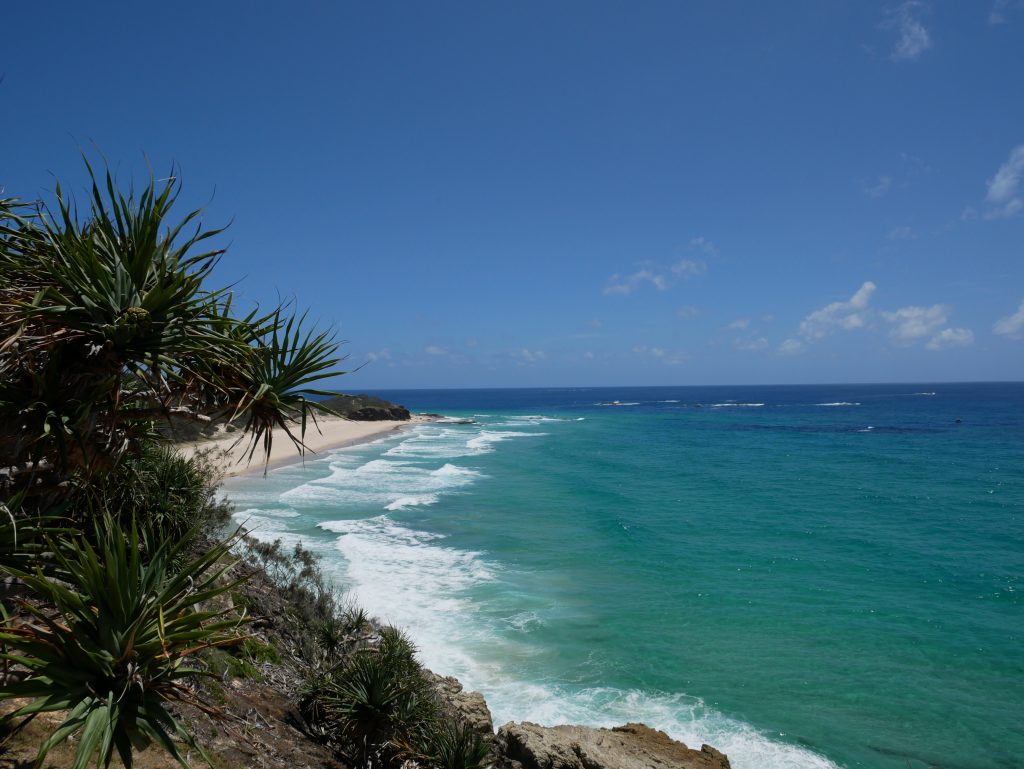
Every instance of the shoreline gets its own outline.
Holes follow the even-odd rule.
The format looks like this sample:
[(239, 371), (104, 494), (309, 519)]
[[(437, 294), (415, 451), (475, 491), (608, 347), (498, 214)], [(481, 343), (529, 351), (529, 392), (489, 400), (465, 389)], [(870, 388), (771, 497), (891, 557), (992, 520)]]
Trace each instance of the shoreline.
[(274, 470), (281, 467), (302, 462), (311, 455), (317, 458), (328, 451), (367, 443), (408, 427), (431, 423), (436, 416), (414, 415), (408, 420), (358, 421), (335, 417), (319, 417), (316, 425), (309, 423), (305, 437), (306, 451), (300, 455), (285, 430), (275, 427), (269, 461), (264, 462), (262, 451), (259, 446), (249, 462), (248, 457), (249, 442), (243, 439), (239, 443), (240, 431), (224, 433), (197, 441), (186, 441), (176, 444), (178, 451), (189, 458), (204, 454), (225, 479)]

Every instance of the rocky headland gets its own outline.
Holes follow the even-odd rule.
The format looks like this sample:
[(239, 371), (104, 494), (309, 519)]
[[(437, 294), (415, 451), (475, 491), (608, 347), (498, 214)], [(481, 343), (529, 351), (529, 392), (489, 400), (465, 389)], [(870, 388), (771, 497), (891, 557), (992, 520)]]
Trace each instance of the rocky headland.
[(321, 401), (322, 404), (348, 419), (356, 421), (409, 420), (411, 416), (410, 411), (402, 405), (395, 404), (383, 399), (365, 394), (354, 395), (340, 394)]

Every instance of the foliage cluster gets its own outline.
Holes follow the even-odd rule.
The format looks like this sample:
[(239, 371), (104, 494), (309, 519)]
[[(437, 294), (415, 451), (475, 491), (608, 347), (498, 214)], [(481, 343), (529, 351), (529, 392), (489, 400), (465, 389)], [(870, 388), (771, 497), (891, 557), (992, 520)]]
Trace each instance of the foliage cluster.
[(97, 174), (87, 165), (92, 186), (82, 209), (57, 186), (55, 208), (0, 199), (0, 492), (22, 492), (44, 504), (65, 498), (100, 473), (108, 472), (126, 454), (137, 454), (156, 423), (174, 417), (205, 422), (219, 418), (239, 420), (250, 446), (250, 459), (259, 447), (269, 453), (275, 427), (283, 428), (300, 452), (308, 420), (328, 410), (307, 396), (325, 394), (310, 385), (337, 373), (337, 346), (331, 332), (305, 328), (305, 316), (296, 317), (283, 306), (236, 315), (230, 289), (209, 286), (221, 251), (205, 244), (221, 230), (203, 230), (195, 210), (175, 222), (170, 217), (181, 188), (174, 174), (162, 182), (151, 179), (140, 193), (118, 191), (111, 173)]
[(333, 667), (313, 677), (308, 681), (301, 704), (306, 720), (324, 736), (336, 742), (351, 762), (359, 767), (398, 766), (409, 760), (441, 769), (477, 769), (489, 753), (490, 744), (467, 725), (445, 713), (427, 673), (415, 659), (415, 649), (405, 634), (393, 627), (383, 627), (375, 643), (359, 646)]
[(54, 746), (81, 732), (73, 769), (85, 768), (95, 754), (99, 765), (108, 766), (116, 749), (125, 766), (131, 767), (133, 750), (142, 750), (154, 741), (184, 763), (172, 735), (196, 747), (187, 732), (172, 717), (165, 704), (175, 700), (196, 702), (187, 679), (201, 673), (187, 662), (202, 649), (239, 643), (239, 619), (196, 607), (234, 586), (223, 578), (230, 565), (227, 542), (220, 543), (178, 569), (172, 568), (190, 539), (154, 539), (151, 530), (123, 529), (116, 520), (106, 515), (95, 523), (96, 546), (84, 539), (60, 542), (46, 537), (55, 558), (59, 579), (46, 575), (40, 566), (33, 572), (7, 568), (33, 592), (36, 602), (21, 602), (21, 612), (5, 619), (0, 631), (1, 660), (21, 666), (25, 676), (3, 682), (0, 698), (29, 698), (29, 703), (11, 712), (9, 719), (27, 718), (42, 712), (70, 711), (60, 726), (39, 748), (38, 764)]
[(360, 766), (417, 762), (446, 769), (477, 769), (489, 749), (479, 736), (447, 717), (406, 636), (390, 627), (376, 632), (363, 611), (334, 595), (311, 552), (248, 539), (210, 540), (228, 519), (228, 510), (215, 496), (212, 469), (200, 459), (184, 459), (161, 442), (161, 426), (173, 419), (235, 421), (251, 458), (260, 450), (269, 456), (273, 428), (282, 428), (301, 454), (308, 421), (331, 410), (310, 399), (315, 382), (336, 374), (337, 346), (331, 334), (309, 329), (284, 306), (236, 314), (229, 289), (209, 287), (222, 251), (205, 246), (220, 230), (202, 230), (196, 210), (173, 222), (170, 215), (181, 188), (176, 178), (149, 181), (140, 192), (119, 192), (110, 173), (97, 174), (87, 165), (91, 190), (80, 208), (57, 187), (54, 208), (0, 199), (0, 577), (0, 684), (0, 699), (24, 698), (0, 723), (0, 743), (41, 712), (63, 712), (61, 725), (39, 746), (37, 766), (60, 742), (78, 736), (73, 769), (109, 765), (116, 755), (130, 769), (135, 752), (157, 743), (186, 767), (180, 744), (199, 749), (170, 705), (180, 701), (211, 710), (197, 695), (197, 676), (216, 675), (218, 657), (243, 673), (280, 658), (278, 649), (242, 632), (244, 623), (225, 596), (252, 595), (230, 571), (239, 553), (282, 595), (298, 653), (310, 673), (302, 702), (311, 727)]
[(226, 519), (226, 508), (214, 498), (210, 468), (159, 444), (161, 427), (172, 418), (196, 421), (235, 420), (252, 458), (258, 449), (269, 455), (275, 427), (283, 428), (300, 453), (309, 420), (329, 411), (308, 397), (323, 394), (310, 385), (337, 373), (337, 346), (330, 332), (311, 330), (285, 306), (237, 314), (228, 288), (211, 287), (214, 268), (223, 251), (205, 245), (221, 231), (202, 229), (197, 210), (175, 220), (172, 211), (181, 189), (175, 176), (121, 192), (109, 172), (96, 174), (86, 161), (90, 190), (80, 206), (57, 185), (54, 207), (0, 199), (0, 576), (17, 589), (0, 591), (0, 699), (28, 698), (0, 723), (10, 733), (41, 712), (68, 711), (64, 721), (39, 748), (39, 764), (53, 747), (78, 734), (75, 769), (94, 759), (106, 767), (117, 753), (129, 768), (134, 752), (156, 742), (185, 764), (175, 740), (191, 741), (167, 704), (193, 700), (197, 655), (208, 649), (244, 643), (238, 618), (220, 614), (214, 599), (238, 586), (227, 575), (231, 543), (206, 541)]

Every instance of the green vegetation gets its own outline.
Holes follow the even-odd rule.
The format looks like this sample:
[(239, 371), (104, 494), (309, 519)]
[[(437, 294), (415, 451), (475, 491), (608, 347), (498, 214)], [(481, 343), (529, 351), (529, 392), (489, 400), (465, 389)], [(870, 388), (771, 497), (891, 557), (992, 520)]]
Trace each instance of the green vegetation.
[(360, 646), (341, 660), (336, 666), (308, 682), (301, 705), (308, 722), (338, 744), (342, 753), (357, 766), (397, 766), (410, 759), (443, 769), (475, 769), (482, 764), (490, 749), (489, 744), (465, 724), (457, 722), (444, 712), (426, 672), (415, 659), (415, 649), (407, 637), (395, 627), (381, 628), (377, 644)]
[(23, 603), (24, 615), (6, 623), (0, 631), (0, 643), (14, 650), (0, 655), (0, 659), (20, 665), (29, 672), (23, 680), (5, 683), (0, 698), (30, 697), (32, 702), (11, 714), (14, 719), (42, 712), (70, 710), (62, 725), (39, 747), (38, 764), (50, 750), (76, 732), (81, 732), (73, 769), (83, 769), (97, 752), (99, 765), (108, 766), (115, 749), (127, 767), (131, 765), (133, 752), (156, 742), (185, 764), (170, 736), (173, 732), (195, 748), (188, 733), (173, 721), (164, 704), (169, 701), (194, 699), (191, 689), (181, 681), (200, 672), (187, 665), (185, 660), (200, 650), (239, 642), (237, 618), (225, 618), (222, 612), (197, 610), (193, 608), (233, 587), (222, 579), (230, 564), (223, 565), (229, 544), (222, 542), (174, 573), (170, 567), (185, 542), (166, 539), (143, 548), (138, 526), (126, 531), (109, 516), (97, 524), (98, 548), (87, 541), (62, 543), (48, 540), (59, 566), (60, 581), (43, 575), (41, 568), (34, 573), (10, 570), (44, 602), (42, 606)]
[(252, 458), (258, 448), (269, 454), (274, 427), (283, 427), (300, 453), (310, 417), (331, 411), (306, 398), (320, 393), (309, 385), (336, 373), (336, 346), (330, 333), (311, 330), (283, 307), (236, 316), (228, 289), (210, 287), (213, 270), (223, 251), (205, 246), (220, 230), (203, 230), (195, 210), (175, 220), (171, 214), (181, 186), (173, 174), (165, 181), (150, 180), (139, 193), (118, 191), (111, 173), (98, 174), (86, 163), (91, 184), (86, 200), (76, 203), (57, 185), (55, 207), (0, 199), (0, 569), (17, 587), (0, 595), (0, 698), (30, 698), (3, 720), (14, 730), (40, 712), (69, 711), (61, 724), (39, 748), (39, 762), (56, 745), (78, 734), (75, 768), (95, 757), (105, 767), (116, 753), (131, 767), (133, 753), (155, 741), (184, 764), (172, 736), (191, 742), (165, 705), (172, 700), (195, 701), (191, 680), (202, 671), (194, 664), (202, 650), (242, 643), (243, 655), (268, 654), (239, 635), (239, 618), (208, 607), (237, 584), (227, 578), (229, 543), (208, 541), (227, 519), (227, 509), (214, 498), (211, 470), (200, 460), (185, 460), (161, 442), (160, 428), (172, 420), (237, 419)]
[(254, 454), (258, 447), (269, 452), (274, 427), (282, 427), (301, 453), (309, 418), (330, 411), (306, 396), (326, 394), (309, 385), (337, 373), (336, 345), (330, 332), (310, 330), (284, 307), (235, 316), (230, 291), (209, 286), (221, 249), (206, 250), (206, 242), (221, 230), (202, 230), (195, 210), (175, 222), (170, 218), (180, 187), (174, 175), (161, 183), (151, 179), (140, 194), (121, 194), (109, 172), (98, 177), (87, 164), (92, 185), (86, 204), (79, 206), (57, 186), (56, 209), (0, 200), (0, 490), (7, 496), (22, 490), (37, 507), (64, 500), (116, 466), (125, 455), (138, 455), (157, 424), (175, 418), (207, 422), (212, 418), (239, 419)]
[[(271, 666), (289, 664), (307, 681), (301, 705), (310, 729), (358, 766), (397, 766), (406, 759), (441, 768), (476, 769), (488, 752), (479, 735), (451, 720), (407, 638), (394, 628), (377, 629), (362, 609), (339, 597), (325, 580), (313, 554), (299, 546), (290, 552), (240, 535), (221, 541), (230, 509), (215, 496), (215, 475), (208, 463), (179, 456), (164, 437), (175, 423), (232, 420), (252, 459), (259, 452), (269, 457), (274, 428), (282, 428), (300, 454), (309, 421), (332, 410), (307, 398), (324, 394), (311, 385), (337, 373), (337, 346), (330, 332), (311, 330), (284, 306), (237, 314), (229, 290), (209, 286), (222, 251), (205, 246), (220, 230), (202, 230), (196, 210), (174, 220), (171, 212), (180, 189), (175, 176), (122, 194), (109, 173), (97, 174), (87, 165), (91, 190), (80, 206), (57, 188), (54, 208), (0, 199), (0, 578), (0, 700), (19, 700), (0, 722), (0, 745), (40, 713), (61, 714), (38, 748), (37, 765), (58, 745), (75, 737), (74, 769), (109, 766), (116, 755), (130, 769), (136, 752), (156, 743), (187, 768), (181, 745), (199, 750), (180, 706), (216, 716), (204, 693), (224, 704), (230, 694), (216, 677), (261, 681)], [(257, 637), (245, 632), (252, 618), (274, 628)]]

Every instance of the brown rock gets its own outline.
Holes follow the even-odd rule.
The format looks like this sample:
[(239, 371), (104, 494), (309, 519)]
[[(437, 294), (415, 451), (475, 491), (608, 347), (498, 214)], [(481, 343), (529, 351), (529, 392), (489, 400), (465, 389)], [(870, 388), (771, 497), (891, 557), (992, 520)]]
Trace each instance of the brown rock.
[(443, 704), (456, 719), (467, 724), (475, 731), (488, 738), (493, 737), (494, 731), (492, 717), (483, 695), (478, 692), (465, 692), (463, 686), (455, 677), (445, 677), (426, 671), (432, 677), (432, 681)]
[(500, 728), (496, 740), (500, 766), (527, 769), (730, 769), (728, 759), (720, 752), (706, 745), (697, 751), (659, 731), (640, 724), (632, 723), (610, 729), (596, 729), (578, 726), (543, 727), (529, 722), (518, 723), (512, 722)]

